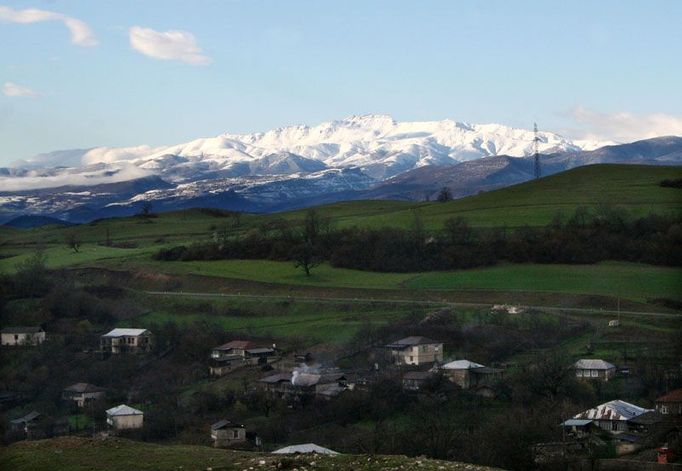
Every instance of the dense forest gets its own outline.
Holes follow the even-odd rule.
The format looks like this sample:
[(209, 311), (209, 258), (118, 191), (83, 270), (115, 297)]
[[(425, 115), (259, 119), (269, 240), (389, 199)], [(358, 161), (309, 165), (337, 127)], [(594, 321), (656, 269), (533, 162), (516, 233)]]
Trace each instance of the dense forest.
[(581, 207), (568, 216), (557, 214), (551, 223), (543, 227), (497, 228), (471, 228), (464, 218), (456, 217), (447, 219), (440, 231), (427, 231), (417, 210), (410, 229), (384, 228), (378, 229), (356, 228), (334, 229), (328, 220), (313, 209), (308, 211), (303, 223), (295, 224), (285, 219), (279, 219), (243, 234), (233, 225), (215, 227), (211, 241), (162, 249), (153, 256), (158, 260), (194, 260), (249, 259), (291, 260), (308, 272), (316, 265), (325, 261), (336, 267), (387, 272), (401, 272), (458, 269), (492, 265), (500, 262), (589, 264), (607, 260), (615, 260), (674, 266), (682, 266), (682, 216), (651, 214), (637, 219), (624, 210), (607, 205), (591, 209)]

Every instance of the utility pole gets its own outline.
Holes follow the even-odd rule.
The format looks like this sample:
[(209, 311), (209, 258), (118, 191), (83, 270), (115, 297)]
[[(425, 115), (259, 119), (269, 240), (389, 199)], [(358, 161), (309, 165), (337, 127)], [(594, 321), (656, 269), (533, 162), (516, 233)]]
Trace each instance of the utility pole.
[(535, 179), (539, 179), (541, 176), (540, 158), (539, 151), (539, 145), (540, 139), (538, 135), (538, 130), (537, 123), (534, 123), (534, 137), (533, 141), (534, 163), (534, 173)]

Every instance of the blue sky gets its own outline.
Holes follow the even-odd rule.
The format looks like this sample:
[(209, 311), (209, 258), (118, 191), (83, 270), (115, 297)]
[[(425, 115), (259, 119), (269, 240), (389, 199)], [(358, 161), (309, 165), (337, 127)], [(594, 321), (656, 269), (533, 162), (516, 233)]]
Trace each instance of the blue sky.
[(388, 113), (398, 120), (452, 119), (471, 122), (497, 122), (529, 129), (536, 120), (541, 128), (579, 137), (588, 136), (624, 140), (660, 134), (682, 134), (682, 2), (677, 0), (629, 1), (398, 1), (248, 0), (218, 1), (72, 1), (66, 0), (0, 1), (0, 165), (49, 150), (99, 146), (162, 145), (228, 132), (252, 132), (297, 123), (314, 124), (355, 114)]

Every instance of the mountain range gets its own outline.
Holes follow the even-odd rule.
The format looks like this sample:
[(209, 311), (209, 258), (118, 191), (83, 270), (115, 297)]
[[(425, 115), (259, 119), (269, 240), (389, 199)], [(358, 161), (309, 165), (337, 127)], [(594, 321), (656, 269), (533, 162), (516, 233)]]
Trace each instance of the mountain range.
[[(314, 126), (292, 126), (254, 134), (228, 134), (165, 147), (92, 148), (51, 152), (0, 169), (0, 223), (25, 214), (53, 217), (72, 222), (86, 222), (96, 218), (135, 214), (146, 200), (158, 211), (202, 206), (236, 210), (262, 212), (282, 210), (348, 199), (430, 199), (445, 185), (456, 198), (533, 179), (534, 131), (493, 124), (471, 124), (452, 121), (398, 122), (383, 114), (351, 117)], [(578, 166), (611, 162), (679, 165), (682, 160), (682, 137), (664, 137), (624, 144), (593, 141), (570, 140), (552, 132), (537, 132), (538, 147), (542, 155), (542, 174), (547, 175)]]

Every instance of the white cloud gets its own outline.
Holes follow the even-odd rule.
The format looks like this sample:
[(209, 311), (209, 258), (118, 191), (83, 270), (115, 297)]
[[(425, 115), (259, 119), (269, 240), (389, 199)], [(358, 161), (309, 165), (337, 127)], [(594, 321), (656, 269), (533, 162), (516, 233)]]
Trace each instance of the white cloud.
[(637, 140), (670, 135), (682, 135), (682, 117), (660, 113), (646, 114), (640, 115), (627, 112), (609, 113), (599, 112), (582, 107), (578, 107), (570, 112), (570, 117), (577, 123), (584, 138), (589, 139), (610, 140), (618, 142), (629, 142)]
[(135, 50), (143, 54), (156, 59), (165, 60), (176, 60), (193, 65), (206, 65), (212, 62), (211, 58), (205, 55), (197, 43), (196, 39), (193, 34), (185, 31), (173, 30), (162, 32), (156, 31), (150, 28), (145, 28), (138, 26), (132, 26), (129, 31), (129, 38), (131, 47)]
[(0, 6), (0, 21), (25, 24), (35, 23), (49, 21), (60, 21), (69, 29), (72, 43), (81, 46), (94, 46), (99, 43), (89, 26), (84, 22), (78, 19), (62, 14), (45, 10), (31, 8), (22, 10), (15, 10), (8, 7)]
[(40, 93), (37, 92), (28, 87), (24, 86), (11, 82), (5, 82), (2, 87), (2, 92), (5, 96), (12, 97), (23, 97), (36, 98), (40, 96)]
[(88, 172), (81, 169), (65, 169), (46, 173), (42, 170), (30, 171), (22, 176), (0, 177), (0, 187), (5, 191), (19, 191), (32, 189), (51, 188), (68, 185), (81, 185), (85, 186), (126, 181), (151, 175), (151, 172), (145, 170), (130, 164), (120, 163), (113, 166), (97, 166)]

